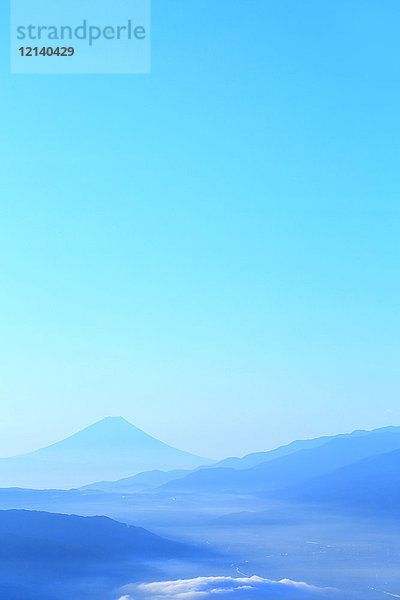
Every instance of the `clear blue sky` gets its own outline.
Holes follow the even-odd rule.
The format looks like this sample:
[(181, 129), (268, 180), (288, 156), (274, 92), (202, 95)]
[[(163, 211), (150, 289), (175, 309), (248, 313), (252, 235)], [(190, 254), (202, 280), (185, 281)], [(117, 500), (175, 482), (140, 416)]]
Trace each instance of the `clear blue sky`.
[(286, 0), (153, 0), (152, 74), (148, 76), (9, 76), (7, 14), (1, 5), (1, 74), (0, 351), (1, 379), (0, 456), (28, 450), (63, 437), (106, 415), (122, 415), (158, 438), (185, 449), (215, 457), (265, 449), (295, 438), (400, 423), (399, 395), (400, 83), (400, 3), (396, 0), (338, 0), (334, 2)]

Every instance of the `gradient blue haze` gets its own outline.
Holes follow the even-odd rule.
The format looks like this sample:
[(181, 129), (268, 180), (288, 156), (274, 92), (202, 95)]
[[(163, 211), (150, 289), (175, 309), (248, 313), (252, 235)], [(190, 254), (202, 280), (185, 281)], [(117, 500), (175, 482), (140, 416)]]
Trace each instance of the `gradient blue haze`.
[(400, 4), (394, 0), (283, 1), (243, 0), (152, 2), (152, 74), (148, 76), (11, 76), (8, 71), (8, 12), (1, 6), (1, 98), (0, 333), (1, 393), (0, 455), (5, 456), (57, 440), (106, 415), (122, 415), (157, 438), (186, 450), (215, 458), (265, 449), (299, 438), (399, 423), (399, 198)]

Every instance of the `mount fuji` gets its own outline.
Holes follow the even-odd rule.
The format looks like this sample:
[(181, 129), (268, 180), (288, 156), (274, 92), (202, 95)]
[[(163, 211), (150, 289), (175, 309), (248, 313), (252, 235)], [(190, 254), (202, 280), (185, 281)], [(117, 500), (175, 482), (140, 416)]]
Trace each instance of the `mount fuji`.
[(150, 436), (121, 417), (107, 417), (63, 440), (30, 453), (7, 458), (0, 458), (0, 487), (58, 488), (65, 489), (77, 487), (101, 480), (114, 480), (133, 475), (140, 472), (156, 469), (168, 470), (177, 469), (193, 469), (203, 465), (211, 465), (213, 461), (174, 448)]

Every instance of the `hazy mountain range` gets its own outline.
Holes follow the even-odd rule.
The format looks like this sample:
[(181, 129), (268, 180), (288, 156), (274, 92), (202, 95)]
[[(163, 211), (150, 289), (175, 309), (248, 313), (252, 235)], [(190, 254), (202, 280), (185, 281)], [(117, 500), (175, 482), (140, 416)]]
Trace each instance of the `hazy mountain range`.
[(264, 462), (268, 462), (275, 459), (292, 454), (300, 450), (312, 449), (321, 446), (334, 439), (353, 437), (362, 437), (370, 434), (370, 431), (362, 430), (357, 430), (351, 433), (328, 436), (324, 436), (316, 438), (303, 440), (296, 440), (288, 444), (269, 451), (250, 453), (241, 458), (235, 457), (230, 457), (217, 462), (214, 466), (219, 467), (239, 469), (245, 469), (250, 468)]
[[(127, 494), (140, 493), (193, 495), (206, 494), (230, 494), (281, 497), (292, 502), (325, 503), (335, 501), (350, 505), (370, 497), (370, 503), (379, 504), (379, 497), (392, 498), (398, 479), (400, 454), (400, 427), (391, 427), (298, 441), (270, 451), (249, 454), (242, 458), (229, 458), (213, 464), (210, 460), (177, 450), (151, 437), (121, 418), (106, 418), (63, 441), (29, 454), (0, 460), (0, 483), (1, 487), (54, 488), (63, 489), (80, 486), (74, 495), (47, 491), (39, 495), (20, 490), (1, 491), (0, 502), (8, 503), (8, 498), (15, 498), (19, 507), (27, 500), (27, 507), (36, 506), (37, 499), (44, 498), (47, 507), (52, 498), (74, 500), (82, 494)], [(358, 496), (353, 490), (357, 481)]]
[[(253, 467), (246, 469), (225, 468), (217, 465), (213, 468), (197, 470), (180, 479), (173, 480), (163, 485), (160, 489), (175, 493), (225, 493), (244, 494), (253, 493), (264, 494), (273, 492), (293, 486), (371, 456), (383, 453), (400, 448), (400, 427), (390, 427), (362, 433), (358, 432), (344, 436), (340, 435), (333, 438), (325, 438), (325, 443), (306, 449), (299, 449), (291, 454), (281, 455), (276, 458), (277, 452), (265, 453), (273, 456)], [(298, 442), (298, 447), (309, 446), (308, 442)]]

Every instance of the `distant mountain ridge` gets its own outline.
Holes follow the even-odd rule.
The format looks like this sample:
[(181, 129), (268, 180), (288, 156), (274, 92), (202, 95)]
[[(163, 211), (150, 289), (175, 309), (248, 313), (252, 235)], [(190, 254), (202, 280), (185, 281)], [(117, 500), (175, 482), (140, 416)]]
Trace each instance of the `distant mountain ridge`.
[(192, 469), (202, 465), (213, 464), (212, 460), (194, 455), (174, 448), (150, 436), (121, 417), (108, 417), (61, 441), (30, 453), (9, 458), (0, 458), (0, 487), (57, 488), (65, 489), (80, 486), (101, 480), (115, 480), (130, 476), (140, 472), (157, 469), (167, 470), (180, 469)]
[(226, 492), (234, 494), (270, 494), (302, 483), (311, 479), (372, 456), (392, 451), (400, 448), (400, 427), (388, 427), (360, 434), (357, 430), (354, 434), (340, 435), (331, 439), (324, 444), (308, 449), (304, 449), (260, 463), (253, 467), (246, 469), (225, 468), (217, 465), (213, 468), (197, 470), (180, 479), (171, 481), (161, 486), (159, 490), (174, 493), (222, 493)]
[[(294, 441), (271, 450), (250, 453), (242, 457), (230, 457), (217, 462), (213, 467), (218, 467), (240, 469), (247, 469), (272, 460), (295, 453), (301, 450), (305, 450), (315, 448), (323, 445), (334, 439), (352, 437), (361, 437), (370, 434), (372, 431), (364, 430), (356, 430), (350, 433), (333, 435)], [(381, 431), (391, 429), (391, 427), (378, 429)]]

